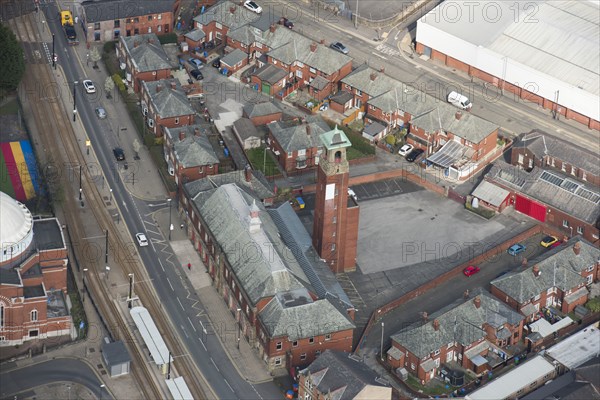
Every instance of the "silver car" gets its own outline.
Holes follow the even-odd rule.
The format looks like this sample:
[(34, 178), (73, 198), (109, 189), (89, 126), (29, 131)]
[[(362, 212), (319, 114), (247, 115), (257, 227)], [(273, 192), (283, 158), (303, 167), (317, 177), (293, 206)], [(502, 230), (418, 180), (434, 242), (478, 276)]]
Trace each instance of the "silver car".
[(99, 119), (105, 119), (107, 116), (106, 110), (102, 107), (99, 107), (95, 109), (95, 111)]

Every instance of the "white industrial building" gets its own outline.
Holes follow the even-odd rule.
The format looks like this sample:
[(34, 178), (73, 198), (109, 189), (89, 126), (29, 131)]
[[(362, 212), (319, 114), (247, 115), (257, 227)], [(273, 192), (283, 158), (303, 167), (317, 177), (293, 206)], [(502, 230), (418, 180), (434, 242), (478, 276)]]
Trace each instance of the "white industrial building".
[[(596, 0), (551, 0), (484, 1), (478, 2), (454, 0), (443, 2), (419, 20), (417, 24), (416, 45), (417, 52), (501, 88), (506, 92), (514, 92), (514, 98), (536, 103), (547, 109), (556, 116), (576, 120), (593, 129), (600, 130), (600, 2)], [(462, 91), (476, 104), (483, 101), (493, 101), (500, 91), (483, 89), (478, 93), (466, 84)]]

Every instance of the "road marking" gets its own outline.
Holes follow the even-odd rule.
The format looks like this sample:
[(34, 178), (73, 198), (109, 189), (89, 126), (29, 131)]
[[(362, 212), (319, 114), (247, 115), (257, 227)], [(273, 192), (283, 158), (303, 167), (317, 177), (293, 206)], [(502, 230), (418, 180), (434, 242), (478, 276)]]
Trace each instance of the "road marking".
[(383, 59), (387, 60), (387, 58), (374, 52), (372, 52), (372, 54)]
[(216, 369), (216, 370), (220, 372), (220, 371), (216, 364), (212, 358), (211, 356), (210, 359), (212, 363)]
[(186, 337), (189, 338), (189, 337), (183, 325), (180, 325)]
[(257, 395), (261, 400), (263, 400), (263, 398), (260, 394), (256, 389), (254, 385), (250, 384), (250, 385), (253, 389)]
[(161, 268), (163, 271), (164, 273), (165, 271), (164, 267), (163, 265), (160, 259), (160, 257), (158, 260)]
[(202, 345), (206, 352), (207, 350), (207, 348), (201, 338), (200, 337), (198, 338)]
[(233, 389), (226, 379), (224, 379), (225, 382), (230, 389), (231, 391), (235, 393), (234, 389)]
[(172, 291), (174, 291), (174, 289), (169, 279), (170, 278), (166, 278), (166, 279), (168, 283), (171, 288)]
[(206, 334), (207, 334), (207, 331), (202, 322), (200, 318), (199, 320), (200, 324), (202, 327), (203, 333)]
[(179, 303), (182, 309), (182, 310), (186, 311), (185, 310), (179, 298), (177, 298), (177, 300)]
[(188, 320), (191, 326), (196, 333), (196, 329), (193, 324), (190, 318), (188, 316)]

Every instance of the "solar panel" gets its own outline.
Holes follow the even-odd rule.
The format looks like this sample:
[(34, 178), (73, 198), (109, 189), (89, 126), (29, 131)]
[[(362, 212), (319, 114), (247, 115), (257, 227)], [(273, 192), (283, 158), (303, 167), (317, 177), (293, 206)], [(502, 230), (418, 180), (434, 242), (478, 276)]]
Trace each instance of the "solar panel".
[(550, 183), (560, 187), (563, 182), (565, 180), (547, 171), (544, 171), (539, 178), (549, 183)]
[(600, 203), (600, 195), (597, 194), (589, 190), (582, 187), (579, 187), (575, 194), (579, 196), (596, 204)]
[(570, 180), (564, 180), (563, 184), (560, 186), (564, 189), (574, 193), (580, 186), (581, 185), (577, 183)]

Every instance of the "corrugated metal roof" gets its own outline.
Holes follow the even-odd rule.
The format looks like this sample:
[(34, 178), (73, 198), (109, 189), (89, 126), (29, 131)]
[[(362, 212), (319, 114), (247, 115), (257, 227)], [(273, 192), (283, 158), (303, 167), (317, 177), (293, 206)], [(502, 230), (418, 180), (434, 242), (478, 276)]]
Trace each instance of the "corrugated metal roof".
[(500, 187), (489, 182), (484, 180), (477, 187), (473, 192), (472, 195), (494, 206), (498, 207), (506, 198), (510, 193), (510, 192)]

